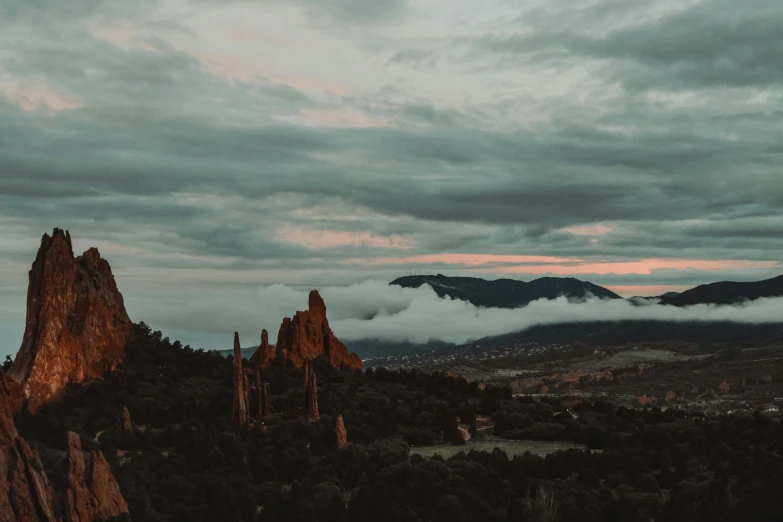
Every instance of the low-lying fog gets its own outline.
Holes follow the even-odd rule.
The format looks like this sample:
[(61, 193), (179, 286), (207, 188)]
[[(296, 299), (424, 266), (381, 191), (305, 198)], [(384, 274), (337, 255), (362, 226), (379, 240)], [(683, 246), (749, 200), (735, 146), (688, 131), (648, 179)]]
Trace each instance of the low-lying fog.
[[(783, 322), (783, 298), (764, 299), (737, 306), (700, 305), (684, 308), (679, 308), (652, 303), (637, 307), (624, 300), (609, 300), (589, 299), (583, 302), (570, 302), (564, 298), (536, 301), (524, 308), (512, 309), (479, 308), (467, 302), (438, 297), (428, 285), (414, 290), (391, 285), (381, 281), (370, 280), (348, 286), (319, 288), (326, 305), (330, 323), (337, 336), (342, 339), (378, 338), (384, 340), (422, 342), (435, 339), (455, 343), (522, 330), (535, 325), (565, 322), (606, 320), (729, 321), (749, 323)], [(135, 320), (146, 320), (173, 337), (182, 331), (182, 341), (209, 348), (229, 348), (233, 330), (241, 333), (243, 347), (257, 344), (261, 328), (269, 329), (270, 341), (274, 343), (282, 318), (307, 308), (308, 292), (283, 285), (273, 285), (239, 292), (213, 300), (197, 300), (182, 306), (160, 306), (153, 302), (135, 304), (134, 308), (145, 313), (130, 313)], [(200, 343), (190, 340), (194, 331), (203, 332), (204, 336), (199, 338), (213, 341)], [(219, 339), (218, 346), (211, 346)]]

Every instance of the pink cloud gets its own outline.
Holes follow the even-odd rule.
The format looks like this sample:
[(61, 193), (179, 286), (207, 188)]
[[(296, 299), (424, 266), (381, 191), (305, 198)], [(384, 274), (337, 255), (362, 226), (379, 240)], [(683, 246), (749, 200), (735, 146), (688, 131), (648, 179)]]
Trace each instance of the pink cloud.
[(409, 249), (413, 247), (413, 241), (402, 236), (377, 236), (369, 233), (327, 230), (319, 230), (301, 227), (279, 229), (275, 237), (281, 240), (293, 243), (313, 249), (318, 249), (343, 246), (369, 246), (378, 248)]
[(451, 254), (433, 254), (404, 257), (389, 257), (361, 259), (353, 259), (348, 261), (372, 265), (430, 264), (451, 264), (472, 267), (496, 263), (565, 263), (582, 261), (577, 259), (547, 256), (505, 255), (479, 254), (463, 254), (453, 253)]
[(94, 35), (118, 47), (125, 48), (130, 48), (138, 38), (138, 33), (132, 29), (127, 27), (113, 27), (97, 26), (91, 30)]
[(197, 60), (212, 74), (216, 76), (248, 82), (263, 80), (264, 78), (261, 70), (257, 67), (244, 61), (225, 53), (206, 51), (193, 51), (189, 54)]
[(44, 86), (37, 86), (23, 85), (15, 83), (0, 84), (0, 92), (3, 92), (6, 96), (20, 107), (23, 111), (52, 111), (57, 112), (74, 109), (82, 107), (82, 104), (74, 98), (68, 95)]
[(738, 269), (770, 269), (779, 266), (778, 261), (722, 260), (651, 259), (615, 262), (594, 262), (582, 259), (549, 256), (474, 254), (449, 253), (396, 257), (376, 257), (360, 259), (346, 259), (347, 263), (371, 265), (432, 265), (445, 264), (472, 269), (480, 272), (504, 274), (528, 274), (532, 275), (553, 274), (562, 276), (584, 274), (631, 274), (648, 275), (657, 270), (693, 270), (714, 271)]
[(478, 270), (485, 272), (517, 274), (539, 274), (550, 273), (558, 275), (593, 274), (633, 274), (648, 275), (657, 270), (695, 270), (714, 271), (736, 269), (766, 269), (778, 267), (778, 261), (716, 260), (649, 259), (644, 260), (623, 262), (589, 262), (574, 264), (534, 266), (511, 266), (484, 268)]
[(327, 92), (341, 96), (346, 96), (350, 94), (350, 90), (341, 86), (333, 85), (309, 78), (297, 77), (273, 77), (273, 82), (285, 84), (297, 89), (308, 91), (318, 91)]
[(345, 87), (333, 85), (309, 78), (276, 76), (264, 68), (226, 53), (207, 51), (186, 51), (211, 73), (216, 76), (248, 82), (264, 82), (289, 86), (295, 89), (306, 91), (326, 92), (342, 96), (350, 94), (349, 90)]
[(301, 117), (304, 123), (316, 126), (356, 127), (375, 127), (388, 125), (387, 121), (378, 120), (359, 112), (353, 111), (336, 111), (314, 110), (308, 110), (301, 113)]
[(606, 286), (606, 288), (623, 297), (644, 296), (657, 296), (669, 292), (681, 292), (690, 288), (689, 286), (681, 285), (614, 285), (612, 286)]
[(593, 224), (591, 225), (579, 225), (563, 228), (562, 231), (575, 235), (582, 236), (601, 236), (606, 234), (613, 230), (614, 227), (602, 224)]

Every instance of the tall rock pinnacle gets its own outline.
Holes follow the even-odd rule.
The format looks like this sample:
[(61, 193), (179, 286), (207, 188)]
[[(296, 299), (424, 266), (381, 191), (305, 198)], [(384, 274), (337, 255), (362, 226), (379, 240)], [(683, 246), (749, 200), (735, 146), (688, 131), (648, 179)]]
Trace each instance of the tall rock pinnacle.
[(130, 337), (132, 326), (108, 262), (101, 257), (97, 249), (92, 248), (75, 259), (69, 233), (55, 228), (51, 237), (44, 235), (36, 258), (29, 273), (26, 326), (22, 344), (8, 373), (9, 377), (21, 385), (29, 410), (34, 411), (43, 403), (55, 397), (70, 383), (87, 383), (99, 378), (107, 371), (115, 369), (124, 357), (125, 347)]
[(349, 446), (350, 444), (347, 439), (347, 431), (344, 424), (344, 420), (342, 414), (339, 414), (336, 421), (335, 430), (337, 445), (339, 449), (343, 449)]
[(261, 368), (265, 368), (276, 358), (276, 349), (274, 345), (270, 345), (268, 341), (268, 333), (266, 329), (263, 329), (261, 336), (261, 344), (255, 353), (251, 356), (250, 361), (254, 366)]
[(247, 396), (243, 366), (243, 361), (238, 332), (235, 332), (234, 337), (234, 392), (234, 418), (237, 425), (240, 426), (248, 421), (248, 413)]
[(313, 290), (309, 295), (309, 306), (307, 311), (298, 311), (292, 319), (285, 318), (279, 330), (277, 342), (277, 353), (281, 356), (289, 358), (296, 366), (301, 367), (308, 361), (322, 355), (326, 357), (334, 367), (346, 367), (359, 370), (362, 366), (361, 360), (357, 354), (349, 352), (345, 345), (338, 340), (330, 328), (326, 315), (326, 307), (323, 300), (317, 291)]

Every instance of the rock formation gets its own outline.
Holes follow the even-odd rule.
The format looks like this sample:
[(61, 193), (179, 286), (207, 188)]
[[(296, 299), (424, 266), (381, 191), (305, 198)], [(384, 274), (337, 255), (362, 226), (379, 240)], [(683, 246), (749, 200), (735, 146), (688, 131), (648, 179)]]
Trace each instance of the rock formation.
[(320, 415), (318, 406), (317, 387), (317, 382), (313, 367), (310, 360), (306, 360), (304, 364), (305, 368), (304, 388), (306, 407), (306, 415), (308, 420), (312, 422), (318, 421), (320, 419)]
[(640, 407), (646, 407), (651, 405), (655, 403), (657, 398), (653, 397), (649, 397), (645, 394), (644, 394), (638, 398), (637, 402)]
[(349, 446), (349, 443), (347, 439), (347, 431), (344, 424), (344, 420), (342, 414), (339, 414), (336, 421), (335, 431), (337, 444), (338, 448), (343, 449)]
[(273, 413), (271, 402), (271, 392), (269, 383), (261, 382), (261, 376), (258, 367), (244, 368), (238, 333), (235, 332), (234, 345), (234, 417), (237, 426), (265, 418)]
[(261, 368), (265, 368), (276, 358), (276, 349), (274, 345), (270, 345), (268, 341), (268, 333), (266, 329), (263, 329), (261, 336), (261, 344), (255, 353), (251, 356), (250, 361), (253, 365)]
[(128, 512), (128, 507), (120, 492), (119, 487), (112, 473), (111, 468), (101, 452), (93, 451), (91, 457), (92, 469), (88, 471), (79, 437), (75, 432), (68, 432), (69, 454), (69, 463), (68, 484), (65, 499), (65, 521), (70, 522), (92, 522), (118, 516)]
[(22, 344), (9, 372), (9, 377), (21, 385), (29, 410), (34, 411), (43, 403), (55, 397), (70, 383), (86, 383), (101, 377), (104, 372), (112, 370), (122, 361), (132, 326), (108, 262), (102, 259), (97, 249), (91, 248), (78, 258), (74, 258), (70, 234), (55, 228), (52, 236), (44, 235), (35, 261), (29, 273), (26, 326)]
[(2, 371), (0, 371), (0, 522), (55, 522), (52, 501), (53, 493), (38, 457), (33, 453), (24, 439), (19, 436), (13, 421), (11, 392)]
[(233, 381), (234, 385), (234, 418), (237, 425), (240, 426), (249, 421), (247, 402), (247, 394), (245, 384), (245, 378), (243, 368), (243, 361), (238, 333), (235, 331), (234, 340), (234, 377)]
[(288, 358), (298, 367), (302, 367), (306, 361), (311, 360), (321, 355), (325, 356), (334, 367), (347, 367), (353, 369), (360, 369), (362, 365), (361, 360), (357, 354), (348, 352), (347, 348), (333, 334), (326, 317), (326, 307), (318, 292), (314, 290), (309, 293), (309, 306), (307, 311), (297, 311), (293, 318), (285, 318), (282, 323), (278, 334), (276, 351), (279, 356)]
[(132, 425), (129, 411), (128, 411), (127, 407), (123, 407), (119, 417), (118, 427), (120, 434), (132, 430)]

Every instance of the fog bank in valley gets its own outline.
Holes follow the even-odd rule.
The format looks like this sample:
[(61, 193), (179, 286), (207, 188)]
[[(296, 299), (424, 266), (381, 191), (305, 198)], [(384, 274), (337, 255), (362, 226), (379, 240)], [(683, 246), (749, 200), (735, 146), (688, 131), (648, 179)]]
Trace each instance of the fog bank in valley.
[[(568, 322), (628, 320), (705, 321), (730, 321), (746, 323), (783, 322), (783, 298), (764, 299), (735, 306), (700, 305), (684, 308), (665, 306), (652, 302), (638, 307), (627, 301), (591, 299), (580, 302), (570, 302), (565, 298), (535, 301), (526, 307), (514, 309), (480, 308), (464, 301), (441, 298), (428, 286), (412, 289), (391, 286), (381, 281), (369, 280), (348, 286), (335, 286), (318, 288), (327, 305), (327, 315), (337, 336), (343, 340), (371, 338), (393, 341), (425, 342), (431, 340), (461, 343), (487, 336), (498, 335), (522, 330), (536, 325)], [(275, 342), (281, 319), (307, 307), (308, 291), (281, 284), (235, 291), (213, 300), (194, 301), (181, 306), (162, 306), (151, 300), (142, 303), (134, 299), (134, 306), (140, 313), (131, 315), (137, 320), (148, 320), (154, 327), (183, 333), (181, 341), (209, 348), (229, 348), (232, 331), (240, 331), (243, 347), (257, 343), (262, 327), (269, 330), (270, 342)]]

